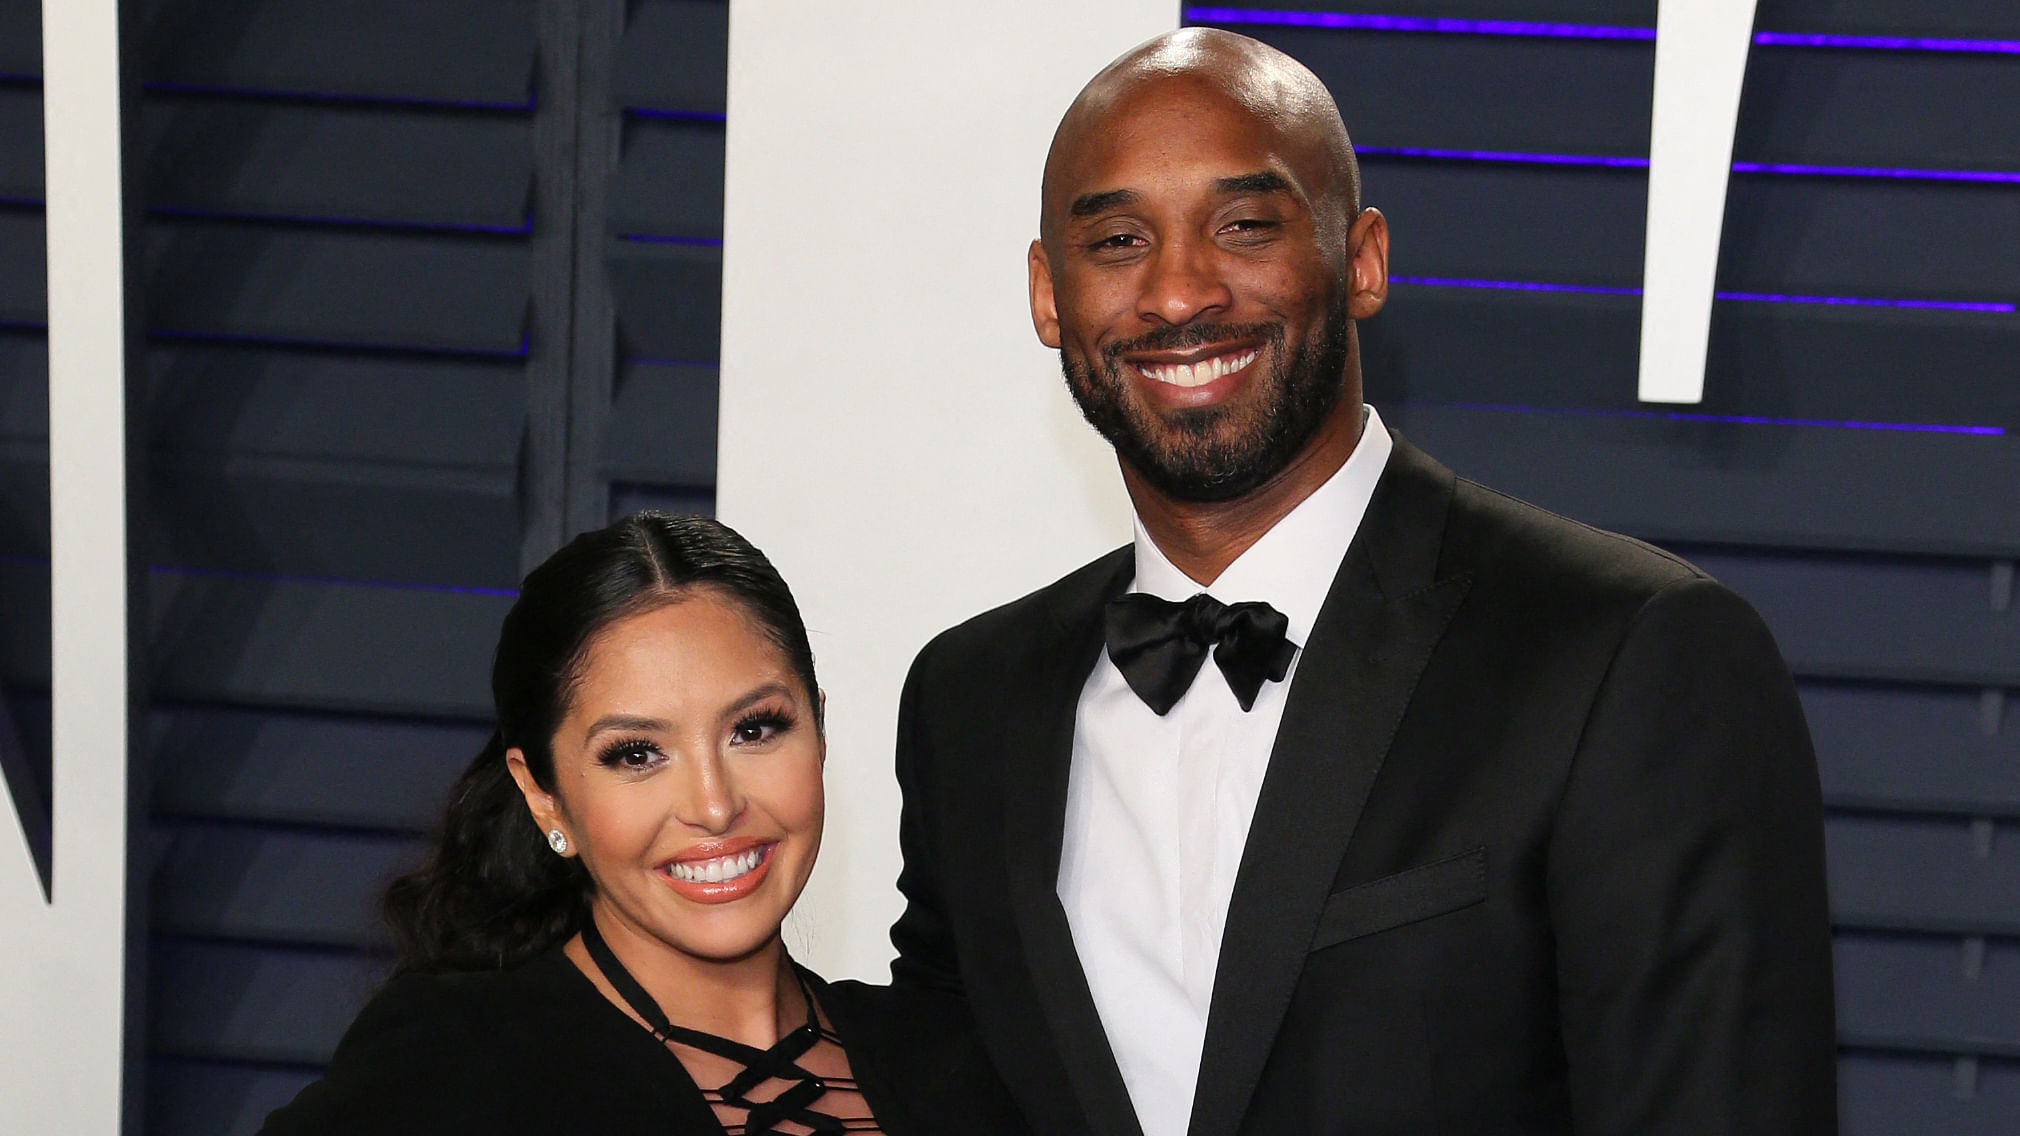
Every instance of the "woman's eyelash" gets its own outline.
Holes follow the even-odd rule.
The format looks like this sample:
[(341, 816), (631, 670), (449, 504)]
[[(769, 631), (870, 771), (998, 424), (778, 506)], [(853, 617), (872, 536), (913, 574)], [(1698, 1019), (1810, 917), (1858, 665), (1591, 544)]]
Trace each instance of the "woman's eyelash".
[(659, 751), (652, 742), (642, 739), (620, 739), (604, 747), (598, 756), (599, 762), (606, 767), (619, 768), (630, 766), (636, 767), (649, 764), (659, 756)]
[(738, 719), (732, 728), (731, 734), (741, 736), (757, 731), (769, 731), (764, 736), (770, 736), (790, 730), (795, 723), (791, 715), (781, 710), (773, 709), (764, 709), (749, 713)]

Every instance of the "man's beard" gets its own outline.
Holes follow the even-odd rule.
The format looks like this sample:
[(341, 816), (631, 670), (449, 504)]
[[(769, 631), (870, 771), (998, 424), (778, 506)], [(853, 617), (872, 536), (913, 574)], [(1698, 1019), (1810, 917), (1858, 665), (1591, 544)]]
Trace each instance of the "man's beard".
[[(1085, 419), (1115, 448), (1120, 459), (1166, 498), (1194, 502), (1215, 502), (1241, 497), (1279, 474), (1305, 447), (1337, 406), (1344, 389), (1344, 373), (1352, 347), (1352, 329), (1343, 294), (1330, 306), (1317, 341), (1302, 343), (1286, 357), (1282, 323), (1194, 324), (1166, 327), (1104, 347), (1096, 370), (1060, 351), (1061, 366), (1070, 390)], [(1258, 339), (1265, 343), (1256, 366), (1269, 359), (1277, 368), (1248, 379), (1259, 387), (1241, 406), (1186, 409), (1160, 415), (1131, 390), (1135, 380), (1124, 373), (1123, 354)]]

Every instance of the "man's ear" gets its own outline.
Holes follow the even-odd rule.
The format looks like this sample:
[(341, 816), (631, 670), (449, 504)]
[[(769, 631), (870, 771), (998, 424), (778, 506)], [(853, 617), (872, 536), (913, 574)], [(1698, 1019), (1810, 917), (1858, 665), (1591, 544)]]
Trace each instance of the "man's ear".
[(1368, 318), (1379, 312), (1385, 303), (1388, 289), (1388, 231), (1385, 218), (1378, 209), (1371, 206), (1363, 209), (1349, 229), (1348, 240), (1350, 289), (1347, 314), (1355, 320)]
[(523, 750), (513, 746), (506, 751), (507, 767), (523, 798), (538, 828), (544, 834), (557, 828), (569, 839), (569, 850), (561, 855), (575, 855), (575, 844), (572, 835), (560, 816), (558, 806), (552, 794), (539, 786), (526, 763)]
[(1060, 326), (1050, 264), (1042, 240), (1032, 240), (1027, 257), (1031, 312), (1035, 330), (1040, 341), (1048, 348), (1057, 349), (1061, 346)]

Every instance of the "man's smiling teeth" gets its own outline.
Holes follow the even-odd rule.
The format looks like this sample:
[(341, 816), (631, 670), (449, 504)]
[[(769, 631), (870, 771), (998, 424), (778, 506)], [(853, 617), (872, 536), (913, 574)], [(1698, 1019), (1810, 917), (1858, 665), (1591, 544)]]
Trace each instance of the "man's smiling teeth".
[(1197, 387), (1239, 371), (1251, 364), (1257, 356), (1257, 350), (1252, 349), (1237, 355), (1223, 355), (1196, 363), (1154, 364), (1134, 364), (1141, 374), (1155, 381), (1183, 387)]
[(670, 863), (667, 870), (672, 878), (688, 882), (724, 882), (736, 879), (754, 870), (763, 859), (762, 849), (754, 848), (743, 853), (701, 861)]

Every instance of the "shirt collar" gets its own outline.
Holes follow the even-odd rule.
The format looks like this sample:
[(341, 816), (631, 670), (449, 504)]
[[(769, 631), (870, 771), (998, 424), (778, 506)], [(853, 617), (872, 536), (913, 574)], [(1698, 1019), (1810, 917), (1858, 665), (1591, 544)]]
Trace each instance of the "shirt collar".
[(1135, 520), (1135, 578), (1130, 589), (1178, 602), (1204, 591), (1224, 604), (1264, 600), (1288, 617), (1288, 639), (1300, 647), (1306, 644), (1339, 566), (1353, 540), (1394, 445), (1377, 412), (1370, 405), (1358, 445), (1341, 468), (1237, 558), (1210, 586), (1202, 587), (1171, 563), (1151, 539), (1138, 516)]

